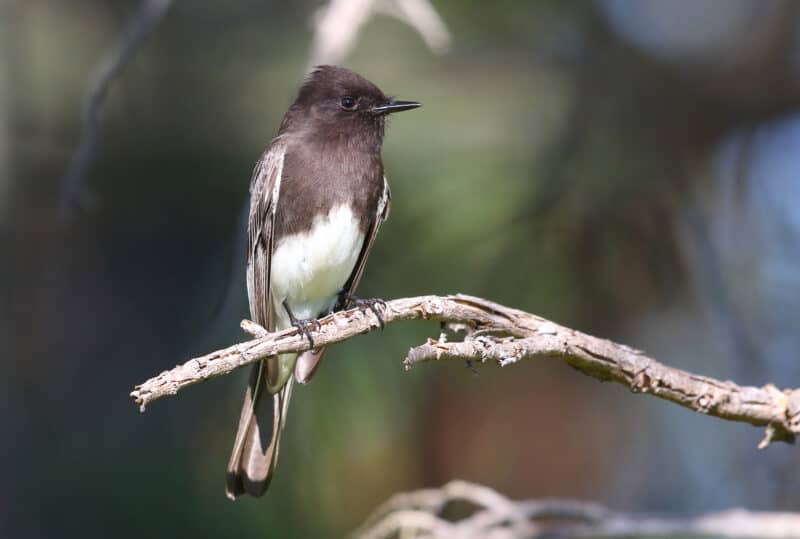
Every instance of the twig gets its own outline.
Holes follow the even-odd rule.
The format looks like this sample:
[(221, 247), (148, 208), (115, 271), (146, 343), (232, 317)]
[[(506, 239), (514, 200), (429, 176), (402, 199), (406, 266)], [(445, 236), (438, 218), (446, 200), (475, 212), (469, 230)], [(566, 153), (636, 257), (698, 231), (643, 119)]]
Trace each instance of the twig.
[[(377, 509), (353, 535), (361, 539), (378, 539), (401, 536), (407, 532), (413, 532), (415, 537), (433, 537), (442, 539), (513, 538), (578, 538), (601, 537), (606, 538), (629, 537), (719, 537), (800, 538), (800, 514), (769, 512), (754, 512), (736, 509), (691, 517), (656, 517), (614, 512), (598, 504), (572, 500), (548, 499), (542, 500), (512, 501), (488, 487), (460, 481), (453, 481), (439, 489), (428, 489), (396, 495)], [(474, 508), (471, 514), (456, 521), (447, 519), (443, 514), (449, 505), (458, 501), (467, 502)]]
[(376, 9), (400, 20), (416, 30), (431, 52), (441, 55), (448, 51), (452, 40), (449, 30), (442, 19), (429, 0), (399, 0), (385, 1), (376, 4)]
[(104, 101), (111, 83), (122, 71), (148, 36), (158, 25), (171, 5), (172, 0), (143, 0), (134, 16), (130, 20), (126, 29), (115, 45), (98, 64), (92, 74), (83, 101), (81, 116), (81, 131), (79, 143), (60, 182), (60, 215), (62, 219), (68, 218), (72, 207), (87, 208), (89, 198), (83, 182), (97, 142), (97, 118), (100, 108)]
[[(800, 389), (781, 390), (770, 384), (763, 387), (740, 386), (730, 381), (722, 381), (666, 366), (630, 347), (581, 333), (531, 314), (468, 295), (426, 296), (398, 299), (387, 302), (383, 318), (386, 325), (401, 320), (437, 320), (467, 332), (462, 342), (447, 342), (431, 339), (409, 351), (404, 363), (407, 370), (419, 362), (435, 360), (466, 360), (483, 363), (491, 359), (503, 367), (524, 359), (552, 357), (564, 361), (583, 373), (598, 379), (620, 383), (635, 393), (644, 393), (668, 400), (697, 412), (728, 420), (768, 427), (761, 448), (773, 441), (792, 442), (800, 429)], [(137, 386), (131, 394), (142, 410), (151, 402), (206, 379), (227, 374), (240, 367), (276, 354), (308, 350), (308, 341), (291, 328), (280, 332), (272, 333), (188, 361)], [(317, 346), (334, 344), (375, 329), (379, 323), (371, 313), (354, 309), (332, 314), (320, 320), (320, 329), (312, 335)], [(248, 331), (259, 336), (261, 329), (251, 322), (247, 322)]]
[(314, 36), (312, 42), (308, 68), (321, 64), (340, 63), (348, 54), (356, 44), (361, 29), (375, 14), (381, 12), (397, 18), (415, 30), (434, 54), (442, 54), (448, 50), (451, 38), (447, 27), (429, 0), (331, 0), (328, 4), (318, 10), (314, 17)]

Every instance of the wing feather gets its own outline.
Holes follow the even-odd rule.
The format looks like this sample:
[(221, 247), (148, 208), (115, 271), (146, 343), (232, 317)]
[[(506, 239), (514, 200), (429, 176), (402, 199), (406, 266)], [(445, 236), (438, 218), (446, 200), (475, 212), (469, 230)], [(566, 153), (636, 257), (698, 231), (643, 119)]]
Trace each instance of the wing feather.
[(249, 222), (249, 238), (247, 268), (247, 281), (249, 305), (254, 321), (271, 331), (273, 327), (270, 287), (271, 261), (273, 246), (273, 238), (276, 210), (279, 198), (281, 179), (286, 148), (284, 143), (278, 138), (269, 146), (256, 165), (253, 174), (250, 187), (251, 199)]
[[(354, 270), (350, 278), (344, 288), (350, 294), (354, 294), (362, 277), (368, 256), (382, 223), (388, 219), (391, 207), (391, 193), (388, 181), (384, 175), (384, 187), (382, 195), (379, 200), (375, 217), (371, 225)], [(337, 309), (346, 307), (343, 305), (337, 305)]]
[[(232, 499), (246, 492), (255, 496), (261, 496), (268, 486), (277, 460), (280, 432), (285, 420), (286, 408), (291, 390), (291, 381), (273, 395), (266, 394), (267, 379), (275, 378), (279, 370), (277, 363), (278, 358), (268, 358), (253, 366), (241, 413), (239, 425), (228, 467), (226, 492)], [(247, 285), (251, 316), (256, 322), (271, 331), (275, 328), (272, 313), (270, 286), (271, 262), (276, 209), (279, 197), (285, 150), (285, 145), (278, 137), (267, 149), (254, 168), (250, 187), (251, 199), (248, 236)]]

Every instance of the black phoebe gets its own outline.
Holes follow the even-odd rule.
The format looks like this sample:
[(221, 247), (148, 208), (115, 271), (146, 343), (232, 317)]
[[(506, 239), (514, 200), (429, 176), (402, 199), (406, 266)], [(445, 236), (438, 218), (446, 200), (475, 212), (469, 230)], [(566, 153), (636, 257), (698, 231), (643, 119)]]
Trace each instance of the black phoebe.
[[(389, 216), (390, 190), (384, 174), (381, 152), (386, 114), (420, 107), (419, 103), (389, 99), (372, 83), (350, 70), (333, 66), (316, 67), (299, 90), (298, 96), (283, 118), (277, 137), (272, 141), (256, 165), (251, 179), (247, 281), (250, 310), (254, 321), (271, 331), (294, 326), (313, 343), (309, 332), (318, 316), (356, 304), (374, 306), (354, 299), (354, 293), (363, 272), (368, 253), (382, 222)], [(322, 347), (299, 354), (286, 354), (264, 360), (253, 367), (228, 468), (226, 493), (232, 500), (244, 493), (259, 497), (267, 489), (278, 458), (280, 434), (284, 426), (293, 382), (307, 383), (315, 371), (326, 348)]]

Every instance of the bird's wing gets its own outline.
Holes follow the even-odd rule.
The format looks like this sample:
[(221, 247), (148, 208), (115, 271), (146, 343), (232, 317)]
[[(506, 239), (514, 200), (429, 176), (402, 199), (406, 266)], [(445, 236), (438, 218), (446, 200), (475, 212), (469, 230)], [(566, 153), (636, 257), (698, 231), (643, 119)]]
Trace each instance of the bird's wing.
[[(253, 366), (228, 467), (226, 492), (231, 499), (246, 492), (259, 497), (267, 488), (277, 460), (280, 432), (284, 422), (286, 407), (291, 391), (291, 380), (272, 395), (267, 394), (267, 384), (279, 376), (278, 357), (263, 360)], [(247, 274), (247, 285), (251, 316), (254, 321), (270, 331), (274, 329), (270, 292), (270, 279), (274, 224), (280, 189), (286, 146), (280, 139), (276, 139), (267, 149), (254, 168), (250, 186), (251, 200), (249, 219)]]
[[(376, 215), (371, 224), (365, 241), (360, 253), (353, 272), (345, 285), (344, 290), (349, 294), (354, 294), (357, 288), (363, 273), (369, 253), (382, 223), (388, 218), (390, 212), (391, 202), (391, 194), (388, 182), (384, 175), (384, 188), (377, 207)], [(337, 305), (337, 309), (345, 307), (344, 305)]]
[[(350, 295), (354, 294), (362, 276), (368, 256), (381, 225), (389, 216), (391, 204), (391, 194), (388, 182), (384, 175), (384, 184), (383, 191), (378, 203), (375, 216), (370, 224), (367, 235), (352, 273), (342, 290)], [(318, 367), (327, 347), (321, 347), (317, 349), (306, 351), (299, 355), (295, 367), (295, 379), (303, 385), (309, 381)], [(333, 310), (338, 310), (347, 306), (337, 303)]]
[(254, 321), (269, 330), (273, 330), (272, 312), (270, 293), (271, 260), (273, 248), (273, 232), (278, 201), (286, 146), (280, 139), (276, 139), (267, 149), (255, 166), (250, 185), (251, 200), (249, 220), (249, 238), (247, 268), (247, 284), (250, 309)]

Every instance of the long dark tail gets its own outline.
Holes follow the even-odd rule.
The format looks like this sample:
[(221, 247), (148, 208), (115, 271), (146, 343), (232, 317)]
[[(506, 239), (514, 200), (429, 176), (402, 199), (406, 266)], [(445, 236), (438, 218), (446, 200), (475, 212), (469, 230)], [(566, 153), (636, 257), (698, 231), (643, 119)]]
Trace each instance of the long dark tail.
[(291, 377), (277, 393), (270, 395), (267, 389), (267, 361), (277, 361), (278, 357), (265, 360), (253, 366), (251, 373), (233, 449), (227, 470), (226, 493), (229, 498), (234, 499), (245, 493), (257, 497), (263, 495), (268, 487), (277, 462), (280, 436), (284, 424), (293, 381)]

